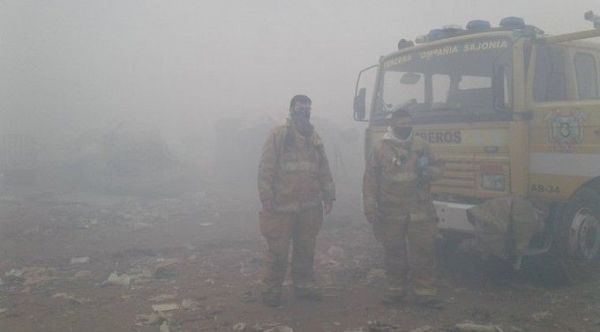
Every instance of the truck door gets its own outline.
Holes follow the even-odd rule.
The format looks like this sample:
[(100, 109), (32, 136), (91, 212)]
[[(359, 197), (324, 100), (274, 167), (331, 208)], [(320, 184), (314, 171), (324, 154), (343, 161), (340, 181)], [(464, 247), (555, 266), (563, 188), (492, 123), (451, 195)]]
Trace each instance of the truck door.
[(600, 133), (599, 129), (600, 117), (600, 106), (598, 80), (598, 52), (559, 44), (557, 45), (536, 45), (533, 52), (534, 62), (529, 72), (532, 79), (530, 83), (530, 100), (533, 106), (532, 118), (530, 126), (529, 196), (554, 201), (566, 201), (581, 185), (600, 175)]

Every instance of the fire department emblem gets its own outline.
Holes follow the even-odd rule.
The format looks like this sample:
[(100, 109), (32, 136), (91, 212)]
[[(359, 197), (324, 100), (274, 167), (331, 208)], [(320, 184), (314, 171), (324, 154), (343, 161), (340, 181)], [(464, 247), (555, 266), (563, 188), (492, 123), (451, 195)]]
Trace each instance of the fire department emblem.
[(577, 145), (582, 142), (583, 134), (582, 122), (584, 115), (580, 112), (559, 113), (557, 112), (549, 117), (550, 141), (555, 150), (562, 152), (574, 152)]

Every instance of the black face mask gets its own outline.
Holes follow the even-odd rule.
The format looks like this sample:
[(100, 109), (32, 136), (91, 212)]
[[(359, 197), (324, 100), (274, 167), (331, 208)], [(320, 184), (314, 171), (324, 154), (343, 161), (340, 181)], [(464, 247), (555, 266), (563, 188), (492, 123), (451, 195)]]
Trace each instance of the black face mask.
[(409, 138), (412, 132), (412, 127), (394, 127), (393, 130), (394, 134), (397, 138), (405, 140), (405, 139)]
[(295, 121), (304, 121), (308, 122), (310, 119), (311, 112), (308, 110), (299, 110), (297, 111), (295, 110), (290, 112), (291, 119)]

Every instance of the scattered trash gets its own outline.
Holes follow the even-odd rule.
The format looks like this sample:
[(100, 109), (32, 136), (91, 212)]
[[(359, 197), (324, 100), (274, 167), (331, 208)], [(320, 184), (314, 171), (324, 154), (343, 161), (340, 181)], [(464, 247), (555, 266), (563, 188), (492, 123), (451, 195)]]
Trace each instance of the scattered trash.
[(170, 311), (177, 310), (180, 308), (179, 304), (175, 303), (165, 303), (167, 304), (162, 304), (152, 305), (152, 309), (157, 312), (165, 312)]
[(382, 269), (371, 269), (368, 273), (366, 279), (367, 284), (372, 285), (380, 285), (385, 283), (386, 282), (385, 271)]
[[(271, 323), (257, 323), (253, 325), (250, 329), (246, 329), (249, 331), (258, 332), (293, 332), (293, 329), (290, 327), (279, 323), (273, 322), (269, 322)], [(240, 323), (236, 324), (236, 325), (243, 324), (246, 328), (245, 323)], [(243, 331), (245, 330), (241, 330), (239, 331)]]
[(329, 256), (336, 260), (340, 260), (343, 259), (345, 255), (345, 250), (340, 247), (332, 245), (333, 246), (330, 246), (327, 252)]
[(150, 314), (142, 314), (136, 315), (136, 325), (156, 325), (160, 323), (165, 320), (165, 318), (156, 313), (152, 313)]
[(75, 273), (74, 278), (79, 279), (84, 279), (89, 278), (92, 276), (92, 272), (87, 270), (83, 270)]
[(194, 300), (190, 299), (184, 299), (182, 302), (181, 307), (186, 310), (195, 310), (199, 309), (200, 306), (198, 302)]
[(150, 298), (149, 301), (154, 302), (159, 302), (176, 299), (176, 295), (172, 294), (162, 294)]
[(50, 269), (42, 267), (27, 267), (22, 269), (12, 269), (4, 274), (6, 278), (10, 280), (14, 280), (20, 282), (25, 286), (32, 286), (49, 281), (57, 279), (57, 278), (51, 275), (55, 272), (54, 269)]
[(63, 299), (75, 304), (81, 304), (88, 303), (91, 301), (88, 299), (82, 298), (78, 298), (75, 296), (71, 294), (65, 293), (57, 293), (52, 296), (52, 298), (59, 299)]
[(503, 332), (503, 331), (499, 326), (493, 325), (482, 325), (469, 322), (463, 322), (465, 323), (460, 323), (455, 325), (454, 328), (450, 329), (451, 332)]
[(293, 332), (293, 330), (291, 327), (283, 325), (280, 325), (266, 330), (263, 332)]
[(385, 323), (378, 321), (368, 321), (367, 325), (368, 327), (368, 331), (371, 332), (399, 332), (403, 330), (398, 326)]
[(167, 321), (163, 321), (161, 325), (160, 324), (160, 328), (159, 331), (162, 332), (170, 332), (170, 329)]
[(107, 280), (102, 283), (102, 286), (112, 285), (119, 286), (129, 286), (131, 282), (131, 277), (127, 274), (124, 273), (120, 275), (117, 274), (117, 272), (112, 272), (108, 278)]
[(11, 270), (5, 273), (6, 278), (7, 277), (20, 278), (23, 274), (24, 273), (23, 270), (15, 269), (11, 269)]
[(236, 324), (232, 327), (233, 331), (243, 331), (245, 330), (247, 326), (246, 323), (241, 322)]
[(431, 326), (427, 325), (411, 330), (410, 332), (424, 332), (431, 331), (434, 329)]
[(167, 259), (162, 261), (156, 266), (153, 274), (152, 274), (154, 278), (159, 279), (168, 279), (173, 278), (177, 275), (176, 266), (180, 261), (176, 259)]
[(538, 322), (543, 320), (553, 315), (548, 311), (542, 311), (532, 314), (531, 316), (534, 320)]
[(75, 257), (70, 259), (70, 264), (84, 264), (89, 262), (90, 258), (88, 257)]

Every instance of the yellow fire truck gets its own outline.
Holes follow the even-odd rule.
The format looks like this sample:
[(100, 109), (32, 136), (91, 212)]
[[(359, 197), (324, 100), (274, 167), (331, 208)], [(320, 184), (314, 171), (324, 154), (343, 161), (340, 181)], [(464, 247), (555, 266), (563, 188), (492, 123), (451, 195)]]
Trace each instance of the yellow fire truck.
[[(365, 137), (365, 150), (368, 154), (374, 142), (382, 137), (387, 127), (386, 119), (391, 112), (401, 108), (410, 111), (415, 125), (412, 132), (430, 143), (434, 152), (442, 161), (443, 177), (431, 185), (441, 234), (447, 238), (473, 234), (474, 229), (467, 212), (470, 208), (501, 197), (516, 197), (535, 203), (536, 207), (547, 212), (529, 242), (524, 257), (557, 252), (560, 261), (579, 273), (589, 273), (600, 261), (600, 45), (583, 40), (600, 36), (600, 18), (589, 11), (584, 17), (595, 25), (591, 30), (552, 36), (516, 17), (504, 18), (497, 28), (482, 20), (470, 21), (465, 28), (450, 26), (434, 30), (414, 41), (400, 40), (397, 51), (381, 57), (378, 64), (362, 70), (358, 76), (354, 101), (354, 118), (358, 121), (368, 121)], [(376, 72), (375, 84), (371, 91), (364, 87), (364, 73), (371, 70)]]

